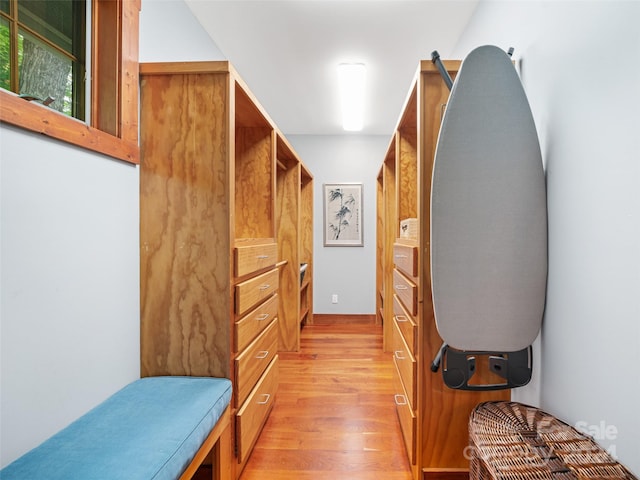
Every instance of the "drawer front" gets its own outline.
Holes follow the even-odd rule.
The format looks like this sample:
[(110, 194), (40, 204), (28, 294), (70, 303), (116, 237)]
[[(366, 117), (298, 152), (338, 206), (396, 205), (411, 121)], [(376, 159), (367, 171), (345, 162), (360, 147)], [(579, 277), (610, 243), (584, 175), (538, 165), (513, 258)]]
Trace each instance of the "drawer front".
[(235, 406), (238, 407), (243, 403), (253, 388), (260, 377), (273, 359), (277, 353), (278, 341), (277, 320), (273, 320), (270, 324), (245, 350), (236, 357), (235, 364)]
[(406, 342), (406, 343), (414, 357), (417, 351), (417, 324), (416, 324), (413, 316), (408, 313), (397, 296), (398, 295), (394, 295), (393, 300), (393, 309), (394, 319)]
[(240, 277), (268, 267), (273, 266), (277, 263), (277, 243), (234, 247), (234, 264), (236, 277)]
[(406, 393), (407, 399), (410, 404), (411, 408), (415, 409), (417, 402), (417, 362), (415, 358), (408, 348), (396, 323), (393, 329), (392, 345), (394, 362), (402, 380)]
[(278, 295), (275, 294), (248, 314), (235, 323), (234, 342), (235, 340), (235, 351), (240, 352), (245, 349), (254, 338), (269, 325), (272, 320), (278, 315)]
[(278, 384), (278, 357), (276, 356), (236, 416), (236, 429), (238, 460), (240, 464), (248, 457), (260, 433), (274, 402)]
[(392, 375), (394, 379), (394, 399), (404, 441), (409, 460), (412, 465), (416, 463), (416, 432), (417, 420), (413, 411), (406, 398), (406, 394), (403, 388), (402, 383), (399, 378), (399, 374), (396, 369)]
[(278, 281), (279, 277), (277, 268), (270, 271), (240, 283), (235, 286), (235, 310), (237, 315), (242, 315), (262, 301), (270, 296), (278, 290)]
[(406, 277), (396, 269), (393, 270), (393, 279), (394, 291), (410, 314), (414, 316), (418, 313), (417, 285)]
[(418, 277), (418, 247), (398, 244), (394, 244), (393, 251), (394, 259), (394, 263), (398, 269), (402, 271), (407, 275), (411, 277)]

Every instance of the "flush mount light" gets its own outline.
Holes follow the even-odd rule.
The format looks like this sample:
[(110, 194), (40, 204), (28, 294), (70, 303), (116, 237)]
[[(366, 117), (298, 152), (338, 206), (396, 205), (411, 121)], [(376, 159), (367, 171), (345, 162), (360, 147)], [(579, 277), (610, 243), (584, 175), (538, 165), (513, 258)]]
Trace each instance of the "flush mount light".
[(365, 65), (362, 63), (342, 63), (338, 65), (338, 74), (343, 125), (344, 130), (351, 131), (361, 131), (363, 127)]

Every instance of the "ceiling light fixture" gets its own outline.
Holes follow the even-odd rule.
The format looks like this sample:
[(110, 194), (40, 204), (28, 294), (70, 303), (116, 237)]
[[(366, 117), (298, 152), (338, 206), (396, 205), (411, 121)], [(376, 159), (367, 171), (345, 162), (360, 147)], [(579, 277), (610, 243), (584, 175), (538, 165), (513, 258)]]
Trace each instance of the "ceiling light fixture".
[(362, 63), (342, 63), (338, 65), (338, 74), (340, 93), (340, 99), (342, 112), (343, 126), (344, 130), (349, 131), (361, 131), (363, 127), (365, 65)]

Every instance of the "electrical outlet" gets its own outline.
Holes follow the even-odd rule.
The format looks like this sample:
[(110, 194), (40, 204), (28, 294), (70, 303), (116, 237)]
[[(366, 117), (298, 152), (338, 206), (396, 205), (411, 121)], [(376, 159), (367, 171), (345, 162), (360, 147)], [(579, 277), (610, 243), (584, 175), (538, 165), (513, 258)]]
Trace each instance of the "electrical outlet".
[(337, 304), (338, 302), (338, 295), (336, 294), (332, 294), (332, 302), (333, 304)]

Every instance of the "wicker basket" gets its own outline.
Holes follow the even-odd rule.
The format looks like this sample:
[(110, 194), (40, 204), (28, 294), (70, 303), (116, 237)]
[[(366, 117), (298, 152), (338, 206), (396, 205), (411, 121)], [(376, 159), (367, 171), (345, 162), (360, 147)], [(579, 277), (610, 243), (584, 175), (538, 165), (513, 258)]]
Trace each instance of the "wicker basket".
[(617, 462), (592, 439), (549, 414), (536, 408), (513, 402), (486, 402), (478, 405), (471, 414), (469, 423), (470, 445), (470, 479), (480, 480), (495, 479), (549, 479), (553, 480), (576, 479), (638, 479), (623, 466)]

